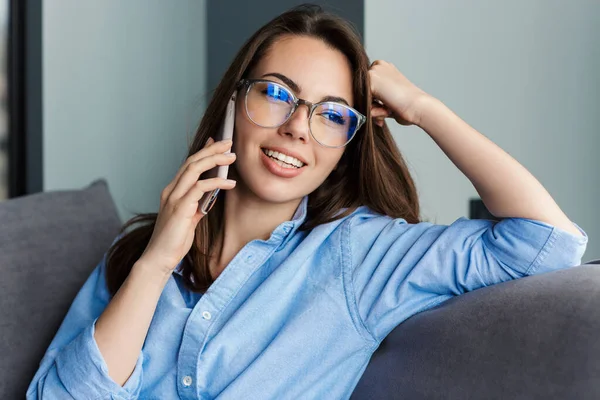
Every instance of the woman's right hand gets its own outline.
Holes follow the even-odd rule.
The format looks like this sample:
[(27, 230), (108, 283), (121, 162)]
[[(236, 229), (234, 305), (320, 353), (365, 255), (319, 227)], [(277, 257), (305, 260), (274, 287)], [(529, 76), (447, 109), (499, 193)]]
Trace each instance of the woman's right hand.
[(140, 259), (142, 263), (159, 269), (166, 273), (171, 273), (189, 251), (193, 242), (197, 225), (204, 215), (199, 209), (199, 202), (204, 193), (217, 189), (227, 190), (235, 187), (235, 181), (216, 177), (215, 178), (199, 180), (200, 175), (206, 171), (219, 165), (230, 165), (237, 159), (234, 153), (222, 154), (230, 149), (232, 144), (231, 140), (215, 142), (211, 137), (202, 149), (188, 158), (178, 171), (175, 177), (164, 189), (161, 194), (159, 210), (152, 236)]

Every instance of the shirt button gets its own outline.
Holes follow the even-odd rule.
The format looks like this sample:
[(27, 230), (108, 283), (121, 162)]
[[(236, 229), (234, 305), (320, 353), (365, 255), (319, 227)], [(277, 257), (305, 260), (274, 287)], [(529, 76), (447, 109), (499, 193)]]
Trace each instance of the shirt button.
[(211, 313), (207, 311), (205, 311), (202, 313), (202, 317), (207, 320), (210, 320), (211, 318)]
[(192, 378), (189, 376), (184, 376), (182, 380), (184, 386), (189, 387), (192, 383)]

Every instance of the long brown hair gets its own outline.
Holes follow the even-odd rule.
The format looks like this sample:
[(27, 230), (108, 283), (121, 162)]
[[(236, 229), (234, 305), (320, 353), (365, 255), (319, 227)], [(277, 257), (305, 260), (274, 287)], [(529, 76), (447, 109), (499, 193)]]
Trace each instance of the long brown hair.
[[(285, 35), (300, 35), (318, 38), (344, 54), (348, 59), (354, 72), (353, 89), (356, 109), (367, 116), (367, 121), (346, 148), (337, 168), (332, 172), (322, 185), (309, 195), (307, 217), (300, 230), (307, 230), (349, 215), (359, 206), (365, 205), (376, 212), (396, 218), (403, 218), (410, 223), (419, 222), (419, 204), (414, 182), (387, 126), (380, 127), (372, 123), (370, 114), (371, 98), (368, 70), (370, 63), (358, 34), (348, 22), (313, 5), (304, 5), (293, 9), (278, 16), (258, 30), (241, 48), (216, 89), (197, 130), (188, 152), (188, 157), (199, 151), (210, 137), (216, 133), (224, 116), (228, 99), (239, 81), (247, 76), (266, 53), (274, 42)], [(154, 230), (157, 213), (138, 214), (125, 223), (120, 232), (120, 236), (110, 248), (107, 255), (106, 278), (109, 291), (114, 295), (128, 275), (133, 265), (143, 253)], [(209, 258), (217, 237), (223, 226), (223, 190), (210, 213), (200, 221), (196, 231), (196, 239), (182, 263), (184, 283), (191, 290), (204, 293), (213, 282), (209, 268)], [(127, 232), (128, 228), (137, 224), (141, 225)]]

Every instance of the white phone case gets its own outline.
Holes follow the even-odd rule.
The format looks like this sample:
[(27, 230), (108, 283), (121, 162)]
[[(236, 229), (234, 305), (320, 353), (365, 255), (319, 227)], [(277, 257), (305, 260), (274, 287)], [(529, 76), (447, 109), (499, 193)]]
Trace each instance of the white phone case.
[[(235, 117), (235, 93), (230, 99), (227, 106), (225, 117), (220, 133), (215, 139), (215, 141), (219, 141), (233, 138), (233, 134)], [(221, 189), (217, 189), (204, 193), (204, 194), (199, 203), (200, 210), (203, 214), (207, 214), (214, 204)], [(206, 172), (204, 179), (216, 177), (227, 179), (229, 165), (220, 165)], [(230, 153), (229, 149), (225, 154)]]

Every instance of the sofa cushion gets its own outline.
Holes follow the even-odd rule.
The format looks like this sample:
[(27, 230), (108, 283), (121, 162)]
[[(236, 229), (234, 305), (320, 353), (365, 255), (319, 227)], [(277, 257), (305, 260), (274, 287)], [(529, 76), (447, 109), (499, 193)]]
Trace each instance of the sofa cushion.
[(100, 179), (80, 190), (65, 190), (40, 193), (7, 200), (0, 203), (0, 323), (0, 398), (5, 399), (23, 398), (29, 383), (38, 367), (39, 363), (78, 291), (117, 235), (121, 224), (105, 180)]

